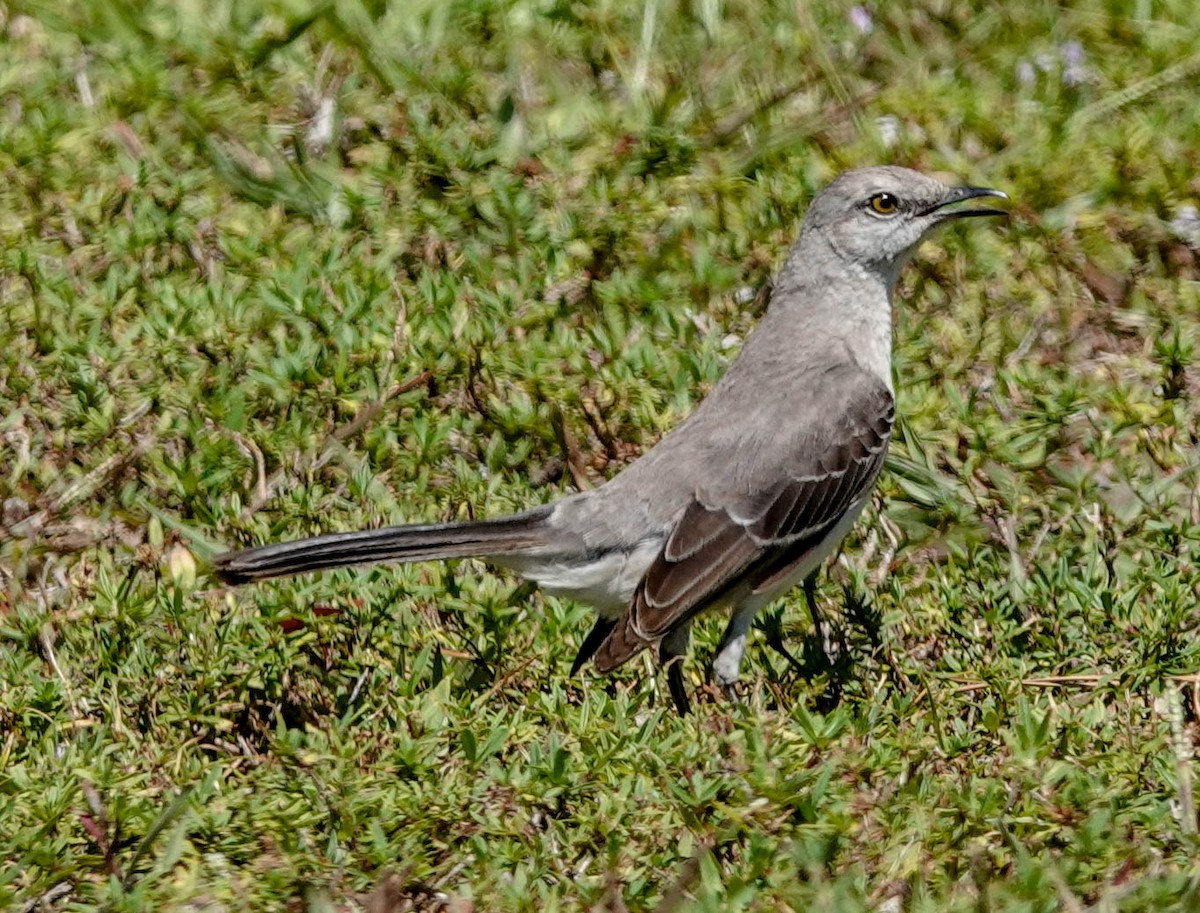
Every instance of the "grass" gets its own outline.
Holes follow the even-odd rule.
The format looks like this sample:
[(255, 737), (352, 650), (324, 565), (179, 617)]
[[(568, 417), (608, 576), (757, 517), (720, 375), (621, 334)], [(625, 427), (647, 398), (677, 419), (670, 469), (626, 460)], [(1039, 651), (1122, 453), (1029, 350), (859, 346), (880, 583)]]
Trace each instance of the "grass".
[[(1111, 911), (1195, 909), (1200, 897), (1194, 781), (1200, 651), (1195, 337), (1200, 311), (1200, 125), (1194, 116), (1200, 44), (1190, 3), (1028, 3), (802, 4), (455, 0), (123, 3), (9, 3), (0, 22), (0, 908), (23, 910), (580, 910)], [(701, 627), (689, 668), (698, 712), (678, 720), (648, 663), (610, 680), (566, 675), (588, 613), (465, 563), (339, 573), (229, 592), (207, 575), (206, 559), (225, 546), (372, 524), (506, 513), (611, 476), (687, 413), (719, 376), (756, 320), (755, 294), (779, 262), (813, 193), (841, 168), (888, 160), (1007, 189), (1016, 202), (1008, 225), (963, 225), (926, 246), (904, 277), (896, 331), (902, 424), (877, 499), (818, 593), (846, 636), (838, 668), (799, 676), (755, 635), (741, 704), (714, 700), (701, 679), (720, 621)], [(802, 598), (796, 593), (766, 619), (808, 663), (815, 647)]]

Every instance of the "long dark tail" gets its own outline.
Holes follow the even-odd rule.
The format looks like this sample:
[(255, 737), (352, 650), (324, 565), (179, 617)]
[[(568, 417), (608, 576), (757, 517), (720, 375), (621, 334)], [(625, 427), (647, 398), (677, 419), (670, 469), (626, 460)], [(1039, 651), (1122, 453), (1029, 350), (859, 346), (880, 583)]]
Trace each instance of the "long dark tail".
[(345, 533), (337, 533), (225, 553), (215, 559), (215, 571), (225, 581), (233, 584), (335, 568), (384, 562), (404, 562), (499, 555), (547, 544), (548, 538), (546, 520), (553, 508), (547, 507), (505, 518), (457, 523), (399, 526)]

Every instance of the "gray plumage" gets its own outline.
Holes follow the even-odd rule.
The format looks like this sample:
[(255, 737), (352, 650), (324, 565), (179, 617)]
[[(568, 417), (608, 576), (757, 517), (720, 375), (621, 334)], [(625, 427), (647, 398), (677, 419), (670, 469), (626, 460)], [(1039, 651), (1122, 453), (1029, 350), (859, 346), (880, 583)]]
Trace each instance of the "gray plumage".
[[(320, 537), (224, 554), (215, 562), (220, 576), (233, 583), (356, 564), (479, 556), (536, 582), (546, 590), (594, 605), (599, 619), (576, 656), (575, 669), (591, 657), (600, 672), (613, 670), (647, 646), (657, 644), (664, 663), (684, 653), (692, 618), (719, 605), (734, 610), (713, 665), (723, 686), (736, 681), (749, 628), (758, 609), (804, 578), (836, 547), (865, 505), (884, 461), (895, 412), (891, 372), (891, 299), (900, 268), (928, 230), (952, 217), (998, 214), (997, 210), (948, 208), (966, 199), (1004, 194), (983, 188), (952, 188), (912, 170), (880, 166), (842, 174), (812, 202), (798, 239), (777, 276), (766, 313), (730, 369), (696, 410), (643, 456), (605, 484), (528, 512), (495, 520), (396, 527)], [(672, 693), (681, 711), (687, 707), (677, 664), (672, 663)]]

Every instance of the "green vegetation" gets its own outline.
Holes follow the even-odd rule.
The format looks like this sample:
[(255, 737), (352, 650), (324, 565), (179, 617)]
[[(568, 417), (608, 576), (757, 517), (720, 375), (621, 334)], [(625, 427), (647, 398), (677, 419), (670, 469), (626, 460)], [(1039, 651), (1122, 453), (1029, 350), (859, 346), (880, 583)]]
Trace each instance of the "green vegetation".
[[(1200, 520), (1194, 346), (1200, 313), (1199, 35), (1191, 2), (1077, 3), (762, 4), (753, 0), (399, 0), (90, 1), (10, 3), (0, 18), (0, 908), (20, 910), (530, 910), (1108, 911), (1194, 909), (1200, 902), (1194, 748), (1200, 692)], [(1005, 188), (1015, 200), (1011, 222), (961, 225), (928, 244), (905, 275), (896, 322), (902, 428), (876, 501), (817, 595), (845, 633), (834, 668), (822, 667), (800, 593), (768, 618), (810, 674), (800, 674), (755, 635), (742, 704), (718, 701), (701, 679), (721, 624), (701, 625), (689, 670), (699, 712), (678, 720), (648, 661), (611, 680), (566, 675), (588, 614), (468, 563), (370, 569), (229, 592), (206, 575), (205, 559), (226, 546), (372, 524), (509, 512), (615, 473), (688, 411), (728, 364), (813, 192), (841, 168), (887, 161)]]

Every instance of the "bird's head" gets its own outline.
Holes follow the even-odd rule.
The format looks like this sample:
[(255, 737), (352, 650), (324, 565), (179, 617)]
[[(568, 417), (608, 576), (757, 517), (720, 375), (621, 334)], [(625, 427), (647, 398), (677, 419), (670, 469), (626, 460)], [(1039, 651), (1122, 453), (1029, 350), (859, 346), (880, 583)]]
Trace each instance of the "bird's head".
[(842, 174), (819, 194), (809, 208), (802, 236), (815, 232), (826, 240), (838, 256), (884, 276), (892, 283), (908, 255), (934, 227), (956, 218), (1006, 214), (1003, 210), (959, 206), (962, 202), (983, 197), (1007, 199), (1007, 195), (998, 190), (976, 187), (951, 187), (931, 177), (906, 168), (883, 166), (853, 170)]

